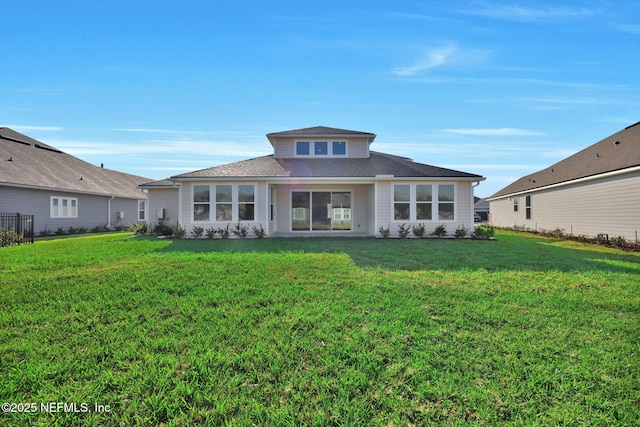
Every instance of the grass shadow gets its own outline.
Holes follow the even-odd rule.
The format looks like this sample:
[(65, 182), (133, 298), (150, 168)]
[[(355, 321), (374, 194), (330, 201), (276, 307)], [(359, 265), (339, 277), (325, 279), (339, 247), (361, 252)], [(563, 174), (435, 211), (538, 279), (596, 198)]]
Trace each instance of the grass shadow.
[(275, 253), (346, 254), (359, 268), (414, 271), (425, 270), (473, 270), (502, 271), (507, 270), (556, 271), (567, 272), (592, 270), (636, 274), (640, 273), (640, 254), (630, 253), (571, 242), (571, 246), (554, 239), (503, 232), (499, 232), (495, 241), (486, 241), (446, 239), (408, 239), (404, 240), (367, 238), (277, 238), (258, 240), (173, 240), (155, 251), (159, 253), (178, 252), (200, 254), (214, 252), (253, 253)]

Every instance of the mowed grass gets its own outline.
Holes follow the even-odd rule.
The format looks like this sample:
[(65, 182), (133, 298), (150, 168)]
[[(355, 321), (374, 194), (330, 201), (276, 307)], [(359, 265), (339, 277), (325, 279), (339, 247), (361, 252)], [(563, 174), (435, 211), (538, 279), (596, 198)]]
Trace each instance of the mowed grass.
[[(0, 402), (38, 404), (36, 413), (0, 413), (0, 425), (111, 426), (157, 425), (322, 426), (529, 425), (611, 426), (637, 425), (640, 413), (640, 256), (610, 249), (498, 231), (496, 241), (336, 239), (276, 239), (233, 241), (169, 241), (120, 233), (50, 240), (0, 249)], [(41, 402), (76, 403), (57, 413), (40, 409)], [(94, 412), (95, 404), (109, 406), (109, 411)]]

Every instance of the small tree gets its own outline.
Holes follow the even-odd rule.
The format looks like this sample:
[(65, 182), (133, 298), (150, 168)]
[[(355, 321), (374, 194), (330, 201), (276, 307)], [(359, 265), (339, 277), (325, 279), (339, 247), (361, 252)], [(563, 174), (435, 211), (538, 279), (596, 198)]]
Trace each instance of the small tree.
[(202, 237), (204, 233), (204, 228), (202, 227), (193, 227), (192, 231), (191, 232), (192, 237), (198, 239)]
[(447, 235), (446, 227), (443, 223), (442, 225), (436, 227), (432, 235), (437, 237), (440, 238), (441, 238)]
[(470, 230), (466, 228), (462, 225), (461, 225), (455, 230), (454, 235), (456, 239), (459, 239), (464, 238), (468, 235), (469, 231)]
[(214, 239), (215, 236), (217, 232), (217, 229), (210, 227), (205, 232), (206, 237), (209, 239)]
[(237, 223), (232, 231), (234, 235), (239, 237), (242, 239), (246, 238), (248, 233), (248, 228), (245, 226), (238, 223), (238, 225)]
[(425, 225), (421, 223), (421, 224), (416, 225), (412, 226), (412, 231), (414, 236), (418, 238), (423, 238), (426, 232)]
[(229, 224), (226, 224), (228, 225), (224, 228), (219, 228), (218, 230), (218, 234), (220, 234), (221, 239), (229, 239), (230, 235)]
[(403, 239), (407, 238), (411, 230), (411, 227), (405, 224), (402, 224), (398, 226), (398, 233), (400, 238)]
[(264, 238), (266, 233), (263, 227), (262, 228), (262, 224), (259, 224), (259, 228), (255, 226), (252, 227), (252, 229), (257, 238), (260, 239)]
[(385, 239), (390, 237), (391, 232), (390, 231), (390, 226), (388, 226), (385, 228), (382, 226), (380, 226), (378, 231), (379, 231), (382, 237), (383, 238)]

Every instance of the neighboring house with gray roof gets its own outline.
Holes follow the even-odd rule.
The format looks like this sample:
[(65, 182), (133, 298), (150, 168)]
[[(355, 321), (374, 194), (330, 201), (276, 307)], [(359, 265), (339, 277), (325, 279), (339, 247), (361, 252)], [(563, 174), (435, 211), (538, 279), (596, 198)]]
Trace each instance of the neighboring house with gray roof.
[(547, 168), (521, 178), (489, 197), (491, 224), (504, 227), (521, 226), (532, 229), (561, 230), (568, 234), (590, 236), (607, 233), (610, 237), (622, 236), (628, 240), (636, 240), (640, 231), (640, 121)]
[(0, 127), (0, 212), (34, 215), (36, 234), (45, 228), (55, 232), (60, 227), (66, 231), (69, 227), (93, 229), (98, 226), (123, 226), (134, 222), (146, 220), (146, 195), (137, 186), (150, 180), (149, 179), (95, 166), (63, 152), (55, 148), (6, 127)]
[(168, 216), (171, 223), (179, 223), (189, 234), (195, 227), (218, 228), (240, 224), (250, 229), (262, 227), (268, 236), (330, 235), (376, 236), (380, 227), (390, 227), (392, 234), (396, 234), (399, 225), (425, 224), (428, 233), (444, 223), (451, 234), (460, 225), (470, 229), (474, 224), (473, 187), (485, 178), (479, 175), (417, 163), (405, 157), (369, 151), (376, 134), (317, 126), (310, 128), (271, 133), (267, 137), (273, 148), (274, 154), (223, 165), (174, 176), (167, 180), (148, 183), (140, 187), (147, 191), (151, 225)]

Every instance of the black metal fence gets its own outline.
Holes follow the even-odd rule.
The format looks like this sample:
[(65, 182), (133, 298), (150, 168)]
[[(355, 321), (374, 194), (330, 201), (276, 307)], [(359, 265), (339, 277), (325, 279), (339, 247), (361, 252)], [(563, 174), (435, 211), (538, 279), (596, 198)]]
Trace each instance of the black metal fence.
[(6, 246), (34, 242), (34, 215), (25, 215), (18, 213), (0, 213), (0, 246)]

